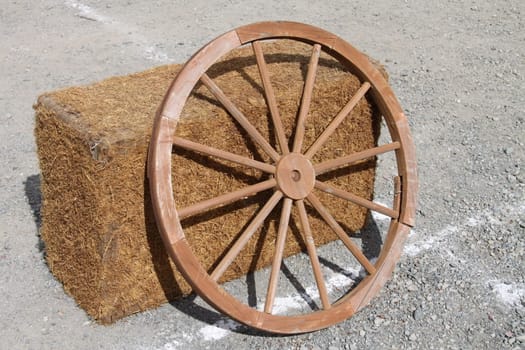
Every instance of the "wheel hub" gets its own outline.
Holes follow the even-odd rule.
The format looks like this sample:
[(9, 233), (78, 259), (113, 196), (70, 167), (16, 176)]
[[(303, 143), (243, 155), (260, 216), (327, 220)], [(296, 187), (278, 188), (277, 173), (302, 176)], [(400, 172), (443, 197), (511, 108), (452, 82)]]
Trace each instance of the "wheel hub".
[(292, 199), (297, 200), (305, 198), (313, 190), (315, 183), (315, 171), (309, 159), (298, 153), (291, 153), (284, 156), (278, 161), (275, 174), (278, 187), (286, 196)]

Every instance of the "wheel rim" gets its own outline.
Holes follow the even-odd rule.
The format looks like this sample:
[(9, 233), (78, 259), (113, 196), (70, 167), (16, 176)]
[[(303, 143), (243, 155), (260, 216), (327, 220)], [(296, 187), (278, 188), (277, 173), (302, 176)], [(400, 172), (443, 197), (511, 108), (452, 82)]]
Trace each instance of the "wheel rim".
[[(290, 22), (264, 22), (241, 27), (222, 35), (208, 44), (193, 56), (181, 71), (168, 91), (155, 121), (150, 147), (148, 164), (154, 210), (159, 228), (168, 252), (185, 278), (199, 295), (216, 309), (245, 324), (258, 329), (279, 333), (296, 333), (316, 330), (344, 320), (362, 308), (380, 289), (389, 277), (402, 250), (403, 243), (414, 221), (417, 179), (413, 144), (406, 119), (392, 91), (384, 79), (364, 55), (335, 35), (308, 25)], [(268, 180), (177, 210), (173, 194), (171, 174), (171, 151), (173, 145), (254, 168), (272, 175)], [(193, 88), (200, 80), (266, 154), (270, 161), (266, 163), (216, 149), (174, 136), (174, 132), (184, 106)], [(274, 190), (273, 194), (210, 274), (203, 268), (190, 247), (180, 223), (181, 219), (265, 190)], [(252, 44), (280, 152), (273, 147), (244, 116), (205, 72), (223, 55), (245, 44)], [(263, 311), (253, 309), (226, 292), (217, 281), (272, 210), (282, 200), (282, 206), (274, 257)], [(261, 45), (263, 40), (288, 38), (312, 44), (312, 52), (297, 120), (293, 143), (290, 147), (283, 128)], [(294, 205), (299, 214), (299, 220), (323, 309), (306, 314), (289, 316), (271, 314), (277, 287), (277, 283), (291, 210)], [(323, 48), (345, 63), (363, 84), (341, 111), (308, 149), (302, 153), (305, 127), (319, 56)], [(393, 142), (344, 157), (313, 164), (311, 159), (366, 93), (369, 93), (386, 121)], [(369, 274), (358, 286), (335, 303), (330, 302), (319, 264), (304, 202), (312, 206)], [(393, 209), (356, 196), (320, 181), (316, 177), (332, 169), (381, 154), (394, 151), (397, 165), (396, 192)], [(313, 192), (314, 188), (388, 216), (391, 220), (386, 239), (377, 261), (372, 264), (350, 239)]]

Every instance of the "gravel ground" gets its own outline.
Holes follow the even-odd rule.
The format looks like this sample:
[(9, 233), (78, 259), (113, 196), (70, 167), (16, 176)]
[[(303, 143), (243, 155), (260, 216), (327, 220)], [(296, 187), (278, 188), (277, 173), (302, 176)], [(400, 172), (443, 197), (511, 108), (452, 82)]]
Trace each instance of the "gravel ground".
[[(0, 349), (121, 349), (266, 348), (307, 349), (522, 349), (525, 345), (525, 130), (525, 83), (525, 4), (522, 0), (498, 1), (332, 1), (324, 4), (317, 1), (138, 1), (46, 1), (34, 2), (3, 1), (0, 10), (0, 122), (1, 171), (0, 234)], [(126, 74), (164, 63), (185, 61), (194, 51), (220, 33), (242, 24), (269, 19), (288, 19), (314, 24), (337, 34), (386, 65), (391, 77), (391, 83), (409, 118), (418, 153), (420, 184), (418, 221), (392, 279), (368, 307), (349, 320), (322, 331), (296, 336), (279, 337), (251, 331), (209, 309), (200, 299), (192, 297), (126, 318), (108, 327), (93, 323), (65, 292), (46, 267), (38, 237), (39, 172), (33, 135), (33, 104), (40, 93), (57, 88), (93, 82), (112, 75)]]

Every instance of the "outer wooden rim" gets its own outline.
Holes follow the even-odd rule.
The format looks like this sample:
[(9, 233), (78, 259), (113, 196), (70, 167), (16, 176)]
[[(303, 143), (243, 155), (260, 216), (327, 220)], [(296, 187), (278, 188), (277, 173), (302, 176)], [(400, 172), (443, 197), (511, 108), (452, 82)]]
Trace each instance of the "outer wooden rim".
[[(183, 275), (197, 293), (216, 309), (245, 324), (255, 328), (276, 333), (291, 334), (317, 330), (344, 320), (367, 304), (372, 297), (376, 295), (389, 277), (401, 252), (410, 227), (414, 224), (417, 184), (416, 161), (413, 143), (406, 118), (394, 94), (385, 80), (364, 55), (349, 44), (335, 35), (313, 26), (292, 22), (261, 22), (237, 28), (220, 36), (205, 46), (192, 57), (177, 76), (167, 93), (156, 117), (149, 151), (148, 168), (153, 204), (158, 226), (168, 252)], [(387, 237), (378, 260), (375, 264), (376, 271), (364, 279), (358, 286), (329, 309), (296, 316), (280, 316), (258, 311), (242, 303), (223, 290), (202, 267), (185, 239), (172, 193), (171, 176), (171, 152), (175, 128), (182, 109), (193, 88), (209, 67), (225, 54), (241, 45), (259, 40), (288, 38), (320, 45), (344, 61), (361, 80), (370, 84), (372, 97), (385, 118), (393, 141), (401, 145), (395, 150), (399, 175), (401, 180), (401, 197), (399, 205), (399, 218), (392, 219)]]

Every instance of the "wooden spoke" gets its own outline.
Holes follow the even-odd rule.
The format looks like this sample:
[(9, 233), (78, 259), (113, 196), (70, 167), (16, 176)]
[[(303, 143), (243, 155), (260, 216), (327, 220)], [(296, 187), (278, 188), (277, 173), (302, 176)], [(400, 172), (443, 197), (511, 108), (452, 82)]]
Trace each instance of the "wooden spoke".
[(265, 163), (249, 158), (241, 156), (225, 151), (198, 143), (190, 141), (186, 139), (178, 137), (173, 137), (173, 144), (182, 148), (204, 154), (216, 157), (233, 162), (239, 164), (244, 165), (269, 173), (275, 173), (275, 166)]
[(336, 234), (350, 251), (363, 267), (367, 270), (369, 274), (373, 274), (376, 270), (373, 264), (368, 260), (357, 246), (350, 238), (335, 219), (329, 212), (322, 204), (316, 196), (312, 193), (310, 193), (307, 198), (307, 199)]
[(279, 157), (278, 153), (274, 149), (248, 120), (243, 114), (213, 81), (205, 72), (200, 79), (201, 81), (212, 93), (226, 109), (244, 129), (253, 140), (276, 162), (278, 161)]
[(265, 92), (266, 99), (270, 112), (275, 130), (281, 150), (282, 154), (288, 154), (289, 150), (288, 143), (285, 135), (274, 92), (270, 79), (269, 74), (264, 56), (261, 45), (259, 41), (252, 42), (252, 46), (256, 59)]
[(309, 64), (306, 78), (305, 83), (303, 89), (303, 93), (298, 117), (296, 127), (296, 132), (294, 140), (293, 148), (293, 152), (300, 152), (302, 147), (304, 137), (305, 129), (305, 123), (307, 115), (309, 111), (311, 100), (312, 93), (316, 75), (319, 57), (320, 56), (321, 46), (320, 44), (315, 44), (313, 47), (312, 53)]
[(325, 282), (322, 273), (320, 266), (316, 248), (315, 245), (307, 215), (306, 209), (304, 204), (304, 200), (297, 200), (296, 203), (299, 212), (299, 216), (303, 234), (304, 240), (310, 260), (318, 289), (321, 301), (324, 309), (326, 310), (331, 307)]
[(267, 314), (272, 312), (272, 310), (276, 292), (279, 273), (282, 261), (283, 253), (285, 246), (286, 238), (289, 222), (291, 211), (292, 199), (288, 198), (285, 198), (282, 209), (279, 225), (277, 238), (269, 283), (268, 286), (264, 310)]
[(275, 192), (241, 235), (236, 241), (214, 270), (210, 276), (214, 281), (218, 280), (238, 255), (256, 231), (262, 224), (283, 196), (282, 192), (276, 190)]
[(394, 179), (394, 192), (393, 209), (395, 212), (399, 212), (399, 210), (401, 203), (401, 180), (400, 176), (395, 176)]
[(323, 145), (352, 110), (359, 101), (365, 94), (369, 90), (370, 86), (369, 82), (365, 82), (359, 89), (356, 93), (350, 100), (341, 110), (336, 117), (332, 120), (328, 126), (316, 140), (304, 155), (310, 159)]
[(356, 204), (390, 217), (394, 219), (398, 219), (398, 212), (379, 204), (373, 202), (353, 194), (336, 188), (328, 184), (316, 180), (315, 188), (327, 193), (334, 195), (338, 197), (352, 202)]
[(198, 214), (210, 209), (226, 205), (235, 201), (255, 194), (273, 187), (276, 185), (276, 180), (274, 178), (231, 192), (223, 195), (199, 202), (190, 206), (178, 210), (178, 215), (180, 220), (193, 215)]
[(326, 161), (318, 164), (314, 166), (315, 172), (317, 176), (330, 171), (336, 169), (340, 167), (351, 165), (353, 163), (384, 153), (395, 150), (400, 148), (400, 143), (398, 142), (391, 143), (376, 147), (363, 151), (357, 152), (347, 156), (339, 158)]

